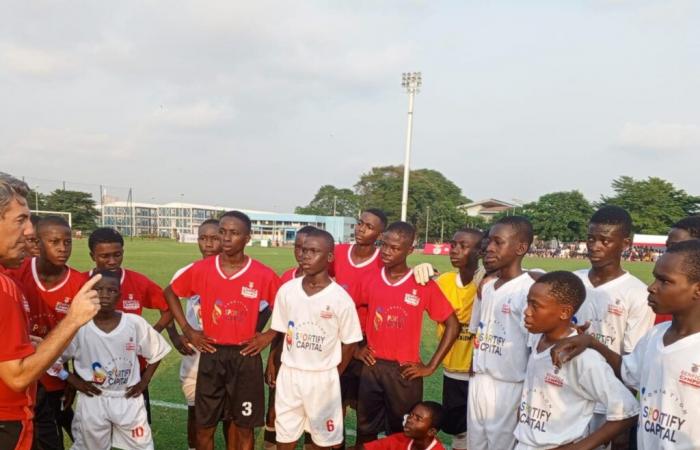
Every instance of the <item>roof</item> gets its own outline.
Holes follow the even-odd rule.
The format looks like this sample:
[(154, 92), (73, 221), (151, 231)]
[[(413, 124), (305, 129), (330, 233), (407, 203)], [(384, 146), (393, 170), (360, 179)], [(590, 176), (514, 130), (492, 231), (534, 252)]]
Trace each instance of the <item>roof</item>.
[(487, 198), (489, 199), (485, 199), (467, 204), (459, 205), (459, 208), (470, 208), (476, 206), (481, 206), (485, 208), (503, 207), (510, 208), (519, 207), (522, 205), (492, 198)]
[(633, 245), (637, 246), (660, 247), (665, 247), (666, 245), (667, 235), (655, 235), (639, 234), (635, 234), (633, 238)]

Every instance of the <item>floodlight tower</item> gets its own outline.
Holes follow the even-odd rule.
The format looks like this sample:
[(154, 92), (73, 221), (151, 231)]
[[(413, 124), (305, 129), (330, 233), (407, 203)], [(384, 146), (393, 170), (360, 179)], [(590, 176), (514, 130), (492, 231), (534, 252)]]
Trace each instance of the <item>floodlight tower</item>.
[(402, 87), (406, 89), (409, 97), (407, 136), (406, 141), (404, 167), (403, 188), (401, 206), (401, 220), (406, 222), (407, 212), (408, 190), (410, 167), (410, 155), (412, 135), (413, 119), (413, 111), (414, 97), (419, 91), (422, 84), (422, 77), (421, 72), (409, 72), (402, 74)]

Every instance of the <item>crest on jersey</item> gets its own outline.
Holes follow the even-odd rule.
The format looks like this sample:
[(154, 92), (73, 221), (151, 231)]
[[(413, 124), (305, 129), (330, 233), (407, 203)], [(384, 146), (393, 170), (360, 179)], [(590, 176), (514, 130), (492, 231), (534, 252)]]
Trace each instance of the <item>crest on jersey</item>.
[(103, 368), (101, 363), (96, 361), (97, 362), (93, 362), (92, 367), (93, 374), (92, 381), (97, 384), (102, 384), (106, 381), (107, 377), (107, 373)]
[(212, 321), (214, 325), (218, 325), (219, 324), (219, 320), (223, 314), (223, 301), (219, 299), (217, 299), (214, 303), (212, 313)]
[(417, 290), (413, 288), (412, 293), (409, 293), (405, 294), (404, 301), (407, 304), (413, 306), (417, 306), (420, 302), (420, 298), (417, 294)]
[(287, 347), (287, 350), (291, 350), (293, 342), (293, 338), (295, 325), (293, 321), (289, 321), (285, 338), (285, 342)]
[(241, 290), (241, 295), (246, 298), (249, 298), (254, 299), (258, 297), (258, 290), (254, 288), (254, 283), (250, 281), (248, 286), (243, 286)]
[(326, 305), (326, 306), (325, 310), (322, 310), (320, 314), (321, 318), (328, 319), (332, 318), (334, 314), (333, 313), (330, 308), (330, 305)]
[(375, 330), (378, 330), (382, 324), (384, 320), (383, 315), (383, 308), (379, 307), (378, 307), (375, 312), (374, 318), (373, 319), (373, 323)]

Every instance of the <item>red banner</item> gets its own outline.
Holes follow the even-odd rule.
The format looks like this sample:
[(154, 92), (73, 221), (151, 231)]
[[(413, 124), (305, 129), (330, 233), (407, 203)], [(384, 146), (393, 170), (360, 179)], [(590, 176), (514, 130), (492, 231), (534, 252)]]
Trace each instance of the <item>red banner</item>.
[(429, 243), (424, 245), (423, 254), (430, 255), (448, 255), (450, 250), (450, 245), (446, 243), (444, 244), (431, 244)]

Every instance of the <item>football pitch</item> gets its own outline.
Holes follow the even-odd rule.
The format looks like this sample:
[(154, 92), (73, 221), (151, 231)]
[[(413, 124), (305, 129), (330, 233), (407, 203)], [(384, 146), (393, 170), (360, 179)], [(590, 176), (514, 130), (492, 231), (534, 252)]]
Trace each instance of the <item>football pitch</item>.
[[(179, 380), (180, 355), (174, 348), (161, 364), (150, 385), (153, 421), (152, 426), (156, 449), (187, 449), (186, 424), (186, 407)], [(124, 267), (144, 273), (164, 288), (178, 269), (201, 257), (196, 244), (182, 244), (171, 241), (126, 239)], [(290, 248), (268, 248), (248, 247), (247, 253), (280, 273), (296, 264)], [(574, 270), (587, 267), (587, 260), (526, 258), (524, 266), (528, 268), (540, 268), (547, 271), (558, 270)], [(80, 270), (87, 270), (93, 267), (88, 252), (86, 239), (75, 240), (69, 265)], [(434, 323), (425, 317), (421, 353), (425, 362), (431, 356), (437, 344)], [(442, 372), (438, 371), (424, 381), (424, 399), (441, 402)], [(414, 265), (420, 262), (429, 262), (442, 272), (451, 270), (448, 257), (416, 254), (410, 257), (409, 262)], [(636, 262), (624, 264), (627, 270), (648, 284), (652, 278), (651, 273), (653, 265), (649, 263)], [(355, 430), (354, 412), (345, 423), (348, 430)], [(146, 310), (144, 315), (150, 322), (155, 322), (158, 313)], [(258, 430), (256, 448), (262, 448), (262, 431)], [(216, 448), (224, 448), (222, 436), (218, 432)], [(450, 445), (449, 437), (443, 436), (442, 443)], [(354, 443), (354, 436), (349, 436), (350, 443)], [(167, 332), (162, 334), (167, 338)]]

